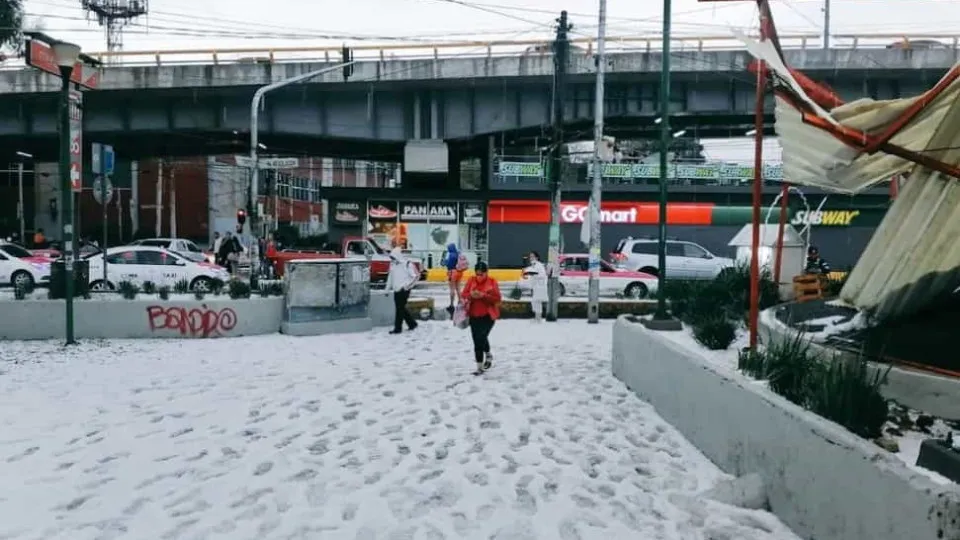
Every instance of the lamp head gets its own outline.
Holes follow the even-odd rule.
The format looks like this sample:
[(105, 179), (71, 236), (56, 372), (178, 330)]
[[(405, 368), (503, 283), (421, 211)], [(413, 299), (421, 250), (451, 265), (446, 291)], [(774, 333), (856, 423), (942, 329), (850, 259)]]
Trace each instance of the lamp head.
[(80, 46), (72, 43), (61, 41), (55, 41), (51, 45), (57, 64), (61, 67), (73, 67), (79, 59), (81, 51)]

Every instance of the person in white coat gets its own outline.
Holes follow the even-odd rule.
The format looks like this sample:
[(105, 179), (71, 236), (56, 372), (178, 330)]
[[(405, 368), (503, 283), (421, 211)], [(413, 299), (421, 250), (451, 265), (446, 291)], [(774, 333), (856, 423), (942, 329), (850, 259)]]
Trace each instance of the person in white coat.
[(535, 251), (531, 251), (528, 257), (528, 265), (523, 271), (523, 275), (530, 281), (532, 290), (532, 297), (531, 306), (536, 321), (541, 322), (544, 304), (548, 299), (548, 279), (546, 269), (540, 259), (539, 254)]
[(385, 289), (393, 294), (395, 306), (395, 314), (394, 327), (390, 334), (398, 334), (402, 332), (402, 326), (405, 321), (410, 331), (414, 330), (418, 325), (407, 309), (407, 302), (414, 287), (419, 280), (419, 275), (414, 264), (406, 258), (399, 247), (394, 247), (389, 255), (391, 261)]

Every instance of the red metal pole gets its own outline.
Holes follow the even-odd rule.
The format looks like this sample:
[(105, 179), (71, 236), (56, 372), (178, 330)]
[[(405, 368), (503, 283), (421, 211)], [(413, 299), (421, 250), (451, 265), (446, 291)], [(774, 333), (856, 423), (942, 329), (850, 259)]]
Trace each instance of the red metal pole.
[(752, 217), (752, 238), (750, 272), (749, 346), (751, 350), (756, 350), (758, 339), (759, 293), (759, 254), (761, 207), (762, 198), (763, 168), (762, 156), (764, 119), (763, 115), (766, 66), (762, 62), (757, 71), (755, 114), (755, 140), (754, 173)]
[(774, 269), (774, 281), (779, 285), (781, 276), (782, 260), (783, 238), (786, 223), (788, 204), (789, 184), (783, 181), (780, 197), (780, 209), (776, 249), (776, 253)]

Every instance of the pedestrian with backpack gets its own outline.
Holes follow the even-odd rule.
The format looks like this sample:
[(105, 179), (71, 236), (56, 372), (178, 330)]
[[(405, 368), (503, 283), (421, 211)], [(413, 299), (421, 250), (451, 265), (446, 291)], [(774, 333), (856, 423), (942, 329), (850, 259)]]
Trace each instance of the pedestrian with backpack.
[(447, 280), (449, 292), (449, 305), (447, 309), (448, 313), (453, 314), (457, 302), (460, 295), (459, 291), (464, 272), (468, 269), (469, 264), (464, 253), (460, 252), (454, 243), (450, 243), (447, 247), (447, 251), (443, 260), (443, 264), (447, 271)]
[(419, 274), (416, 268), (410, 260), (406, 258), (399, 247), (395, 247), (389, 252), (390, 264), (385, 290), (393, 293), (395, 308), (395, 316), (394, 327), (390, 334), (398, 334), (402, 332), (402, 328), (404, 321), (412, 332), (418, 325), (407, 309), (407, 302), (414, 287), (419, 280)]
[(475, 361), (477, 365), (474, 375), (481, 375), (492, 367), (492, 357), (489, 339), (489, 335), (496, 321), (500, 315), (500, 307), (502, 296), (497, 281), (488, 275), (488, 265), (481, 261), (475, 265), (475, 275), (468, 280), (462, 292), (461, 296), (468, 319), (474, 348)]

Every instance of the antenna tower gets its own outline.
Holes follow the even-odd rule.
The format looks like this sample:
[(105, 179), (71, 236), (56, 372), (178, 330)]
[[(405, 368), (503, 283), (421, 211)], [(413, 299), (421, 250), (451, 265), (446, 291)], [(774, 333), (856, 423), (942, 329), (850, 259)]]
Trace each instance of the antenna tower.
[[(87, 12), (88, 18), (92, 14), (96, 16), (98, 24), (105, 28), (108, 52), (116, 52), (121, 50), (123, 45), (123, 28), (133, 20), (148, 13), (148, 0), (81, 0), (82, 7)], [(112, 56), (107, 59), (113, 60)]]

